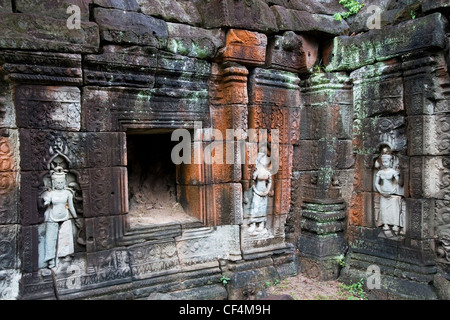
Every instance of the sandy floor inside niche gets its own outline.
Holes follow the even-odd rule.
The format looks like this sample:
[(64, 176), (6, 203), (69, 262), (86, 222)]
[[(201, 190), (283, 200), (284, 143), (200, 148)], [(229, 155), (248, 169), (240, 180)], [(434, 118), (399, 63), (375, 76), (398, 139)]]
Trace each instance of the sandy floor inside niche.
[(199, 220), (188, 215), (177, 201), (176, 188), (176, 166), (171, 159), (171, 152), (173, 145), (170, 138), (170, 134), (152, 134), (148, 135), (127, 135), (128, 175), (129, 213), (131, 227), (152, 225), (156, 224), (194, 222)]

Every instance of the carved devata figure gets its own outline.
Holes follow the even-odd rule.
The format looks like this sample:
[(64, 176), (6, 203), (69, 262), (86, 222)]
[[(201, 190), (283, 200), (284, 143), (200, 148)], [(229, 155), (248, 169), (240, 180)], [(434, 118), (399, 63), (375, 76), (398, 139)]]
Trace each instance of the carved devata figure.
[(268, 203), (269, 193), (271, 192), (272, 180), (271, 173), (268, 167), (270, 161), (265, 152), (260, 152), (258, 155), (256, 165), (256, 169), (253, 174), (251, 190), (252, 192), (252, 198), (249, 210), (249, 224), (248, 233), (251, 235), (262, 235), (268, 232), (265, 226), (265, 223), (267, 219)]
[(375, 167), (378, 170), (375, 175), (374, 183), (376, 191), (379, 193), (379, 210), (377, 218), (378, 226), (381, 226), (386, 236), (390, 236), (391, 229), (395, 236), (404, 235), (405, 223), (405, 219), (403, 207), (403, 193), (402, 182), (400, 176), (400, 172), (398, 168), (398, 158), (392, 154), (389, 148), (385, 147), (376, 162)]
[(77, 214), (77, 205), (81, 202), (80, 189), (74, 175), (70, 173), (67, 169), (69, 161), (67, 157), (64, 153), (64, 142), (57, 137), (49, 153), (53, 156), (49, 162), (50, 172), (44, 179), (44, 189), (40, 196), (41, 206), (44, 210), (44, 233), (41, 239), (43, 244), (40, 253), (40, 259), (45, 267), (52, 269), (57, 266), (58, 259), (62, 259), (66, 262), (70, 261), (75, 251), (75, 238), (77, 238), (76, 243), (85, 246), (85, 241), (80, 235), (82, 228), (81, 220)]
[(73, 221), (80, 230), (81, 226), (80, 221), (76, 220), (77, 216), (74, 205), (72, 191), (66, 188), (66, 171), (61, 167), (56, 167), (51, 174), (51, 180), (52, 186), (51, 190), (47, 191), (42, 194), (43, 204), (46, 209), (44, 214), (46, 227), (45, 232), (45, 252), (44, 261), (47, 262), (49, 268), (54, 268), (56, 265), (56, 257), (61, 258), (70, 259), (70, 255), (74, 254), (74, 230)]

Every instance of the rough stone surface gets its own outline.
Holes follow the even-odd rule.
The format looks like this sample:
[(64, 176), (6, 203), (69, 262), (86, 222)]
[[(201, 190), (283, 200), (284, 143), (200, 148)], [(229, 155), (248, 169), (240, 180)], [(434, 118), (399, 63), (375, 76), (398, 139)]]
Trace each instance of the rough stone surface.
[(320, 14), (312, 14), (306, 11), (295, 10), (287, 9), (281, 6), (273, 6), (271, 8), (276, 18), (278, 29), (282, 31), (287, 30), (317, 34), (333, 35), (334, 36), (344, 34), (348, 30), (348, 26), (346, 22), (342, 20), (340, 21), (335, 20), (332, 16)]
[(159, 45), (158, 39), (167, 38), (168, 35), (166, 23), (162, 20), (151, 17), (140, 13), (130, 12), (112, 9), (94, 8), (94, 13), (95, 21), (99, 26), (101, 38), (106, 41), (118, 43), (131, 44), (148, 45), (158, 47)]
[(48, 17), (45, 18), (41, 15), (30, 14), (0, 13), (0, 27), (3, 31), (0, 37), (0, 48), (7, 49), (67, 52), (78, 53), (84, 53), (97, 52), (99, 48), (99, 30), (97, 24), (90, 22), (80, 22), (81, 30), (69, 30), (66, 25), (66, 20), (62, 20)]
[[(372, 30), (372, 32), (354, 36), (343, 36), (334, 38), (333, 58), (327, 68), (328, 71), (334, 71), (354, 69), (380, 61), (387, 60), (393, 57), (408, 53), (414, 51), (445, 47), (445, 36), (446, 18), (438, 13), (413, 20), (407, 21), (395, 26), (389, 26), (384, 29)], [(391, 35), (386, 38), (386, 34)]]
[(261, 0), (242, 1), (226, 0), (213, 0), (209, 1), (203, 0), (198, 2), (198, 9), (203, 19), (203, 25), (207, 28), (230, 27), (240, 29), (244, 29), (261, 32), (268, 32), (272, 33), (278, 31), (277, 23), (271, 10), (267, 4)]

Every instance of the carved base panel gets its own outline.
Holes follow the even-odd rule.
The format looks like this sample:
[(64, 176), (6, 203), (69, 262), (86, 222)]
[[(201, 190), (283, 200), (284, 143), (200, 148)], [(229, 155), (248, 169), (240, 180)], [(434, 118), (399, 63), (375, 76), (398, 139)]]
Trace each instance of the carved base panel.
[(267, 283), (273, 284), (274, 282), (296, 274), (296, 261), (293, 257), (292, 253), (286, 254), (274, 255), (273, 258), (268, 257), (264, 258), (262, 257), (245, 261), (245, 260), (234, 262), (223, 262), (221, 267), (225, 276), (229, 277), (230, 279), (227, 284), (228, 299), (233, 300), (242, 300), (247, 298), (250, 296), (255, 296), (260, 290), (264, 289)]
[(317, 259), (306, 257), (300, 257), (300, 272), (310, 279), (314, 279), (320, 281), (325, 281), (334, 280), (339, 277), (340, 268), (339, 261), (334, 257), (321, 259)]
[(251, 259), (269, 256), (275, 253), (284, 253), (287, 249), (287, 245), (285, 241), (285, 234), (284, 227), (286, 219), (286, 215), (271, 214), (264, 217), (245, 217), (241, 226), (241, 241), (242, 251), (244, 259)]
[[(77, 252), (67, 257), (58, 259), (55, 267), (51, 269), (41, 263), (40, 268), (24, 273), (21, 290), (23, 299), (144, 299), (157, 299), (156, 293), (167, 293), (172, 297), (188, 299), (226, 299), (242, 293), (243, 286), (247, 286), (247, 280), (251, 280), (261, 286), (266, 281), (278, 279), (294, 275), (298, 269), (292, 245), (285, 244), (279, 234), (260, 243), (265, 246), (241, 250), (241, 231), (238, 224), (214, 227), (193, 227), (179, 230), (176, 237), (159, 235), (159, 239), (150, 239), (125, 246), (92, 252)], [(28, 233), (34, 234), (35, 242), (40, 244), (40, 226), (30, 226)], [(222, 275), (230, 276), (235, 283), (226, 289), (219, 280)], [(101, 245), (101, 237), (97, 237), (97, 242)], [(243, 256), (251, 261), (242, 260)], [(126, 235), (132, 235), (131, 229)], [(34, 259), (41, 261), (40, 257)], [(106, 248), (110, 247), (105, 243)]]
[[(345, 266), (341, 271), (339, 280), (345, 283), (355, 283), (364, 278), (364, 289), (368, 294), (376, 299), (401, 299), (432, 300), (437, 298), (435, 289), (432, 284), (436, 269), (433, 265), (427, 265), (412, 263), (403, 263), (396, 260), (395, 256), (390, 258), (378, 256), (374, 254), (367, 254), (351, 250), (346, 259)], [(378, 275), (370, 270), (379, 270)], [(368, 283), (371, 288), (366, 287)]]

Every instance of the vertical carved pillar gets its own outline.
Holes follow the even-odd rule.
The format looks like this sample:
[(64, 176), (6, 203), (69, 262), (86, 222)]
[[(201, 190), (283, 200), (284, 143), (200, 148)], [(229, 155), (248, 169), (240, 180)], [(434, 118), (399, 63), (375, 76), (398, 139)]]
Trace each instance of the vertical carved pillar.
[[(285, 250), (286, 246), (285, 240), (285, 227), (287, 215), (290, 211), (291, 195), (291, 180), (293, 157), (293, 144), (297, 142), (299, 136), (300, 114), (299, 80), (298, 76), (290, 72), (272, 69), (255, 68), (250, 75), (249, 84), (249, 130), (256, 132), (259, 139), (247, 144), (249, 151), (253, 150), (258, 153), (258, 157), (269, 156), (271, 164), (271, 173), (270, 184), (266, 186), (271, 189), (267, 196), (266, 214), (263, 221), (256, 222), (258, 226), (264, 225), (264, 232), (254, 232), (253, 211), (255, 204), (255, 196), (254, 186), (258, 183), (258, 173), (262, 172), (258, 163), (254, 164), (247, 162), (243, 173), (244, 197), (244, 222), (242, 226), (242, 234), (244, 254), (253, 255), (266, 255), (277, 250)], [(267, 134), (267, 154), (259, 149), (265, 140), (261, 138)]]
[(446, 273), (450, 272), (448, 241), (450, 237), (450, 228), (446, 218), (448, 205), (449, 191), (448, 177), (450, 176), (449, 155), (450, 150), (449, 145), (450, 104), (449, 75), (447, 69), (447, 63), (445, 54), (441, 52), (433, 55), (416, 54), (405, 57), (403, 62), (405, 95), (405, 106), (408, 117), (408, 155), (410, 156), (409, 173), (410, 198), (406, 199), (408, 211), (407, 223), (409, 227), (407, 235), (419, 243), (425, 259), (423, 263), (428, 263), (432, 251), (438, 264)]
[[(343, 278), (357, 279), (373, 264), (381, 269), (381, 290), (397, 295), (431, 297), (435, 294), (429, 285), (436, 271), (435, 256), (443, 253), (438, 234), (444, 235), (447, 223), (441, 218), (446, 214), (442, 204), (446, 202), (448, 168), (447, 164), (448, 80), (445, 57), (441, 54), (431, 54), (422, 52), (401, 57), (361, 68), (351, 74), (354, 84), (355, 113), (353, 146), (356, 154), (354, 193), (350, 207), (349, 228), (350, 250), (343, 273)], [(415, 281), (414, 286), (405, 289), (397, 274), (410, 274)]]
[[(199, 190), (201, 197), (200, 205), (193, 209), (197, 212), (197, 216), (207, 225), (212, 226), (227, 224), (240, 224), (242, 220), (242, 189), (240, 184), (241, 176), (241, 155), (240, 143), (245, 141), (247, 128), (247, 78), (248, 72), (245, 67), (234, 62), (226, 62), (220, 65), (213, 64), (210, 82), (210, 102), (211, 128), (205, 127), (194, 134), (198, 148), (194, 148), (198, 154), (192, 154), (194, 163), (200, 160), (201, 164), (182, 166), (182, 170), (194, 169), (199, 178), (195, 185), (179, 186), (192, 195), (193, 190)], [(189, 206), (195, 205), (195, 202), (191, 204), (187, 201)], [(228, 135), (231, 133), (237, 133), (237, 135)], [(213, 156), (207, 161), (208, 156)]]
[(338, 276), (339, 264), (337, 257), (345, 252), (346, 246), (344, 238), (345, 221), (350, 195), (347, 191), (351, 185), (352, 170), (349, 170), (353, 164), (351, 152), (351, 127), (353, 114), (351, 90), (351, 85), (347, 76), (343, 74), (330, 74), (320, 73), (301, 83), (301, 96), (303, 100), (301, 123), (300, 140), (294, 151), (296, 162), (294, 166), (294, 176), (293, 180), (296, 205), (301, 208), (301, 232), (297, 243), (301, 259), (302, 271), (310, 277), (325, 280), (334, 279)]
[(19, 258), (19, 233), (21, 229), (19, 223), (19, 168), (19, 164), (20, 158), (18, 138), (18, 131), (15, 124), (15, 110), (12, 101), (12, 89), (9, 84), (0, 81), (0, 240), (0, 245), (2, 248), (0, 252), (0, 300), (5, 299), (17, 299), (19, 292), (19, 282), (21, 278)]

